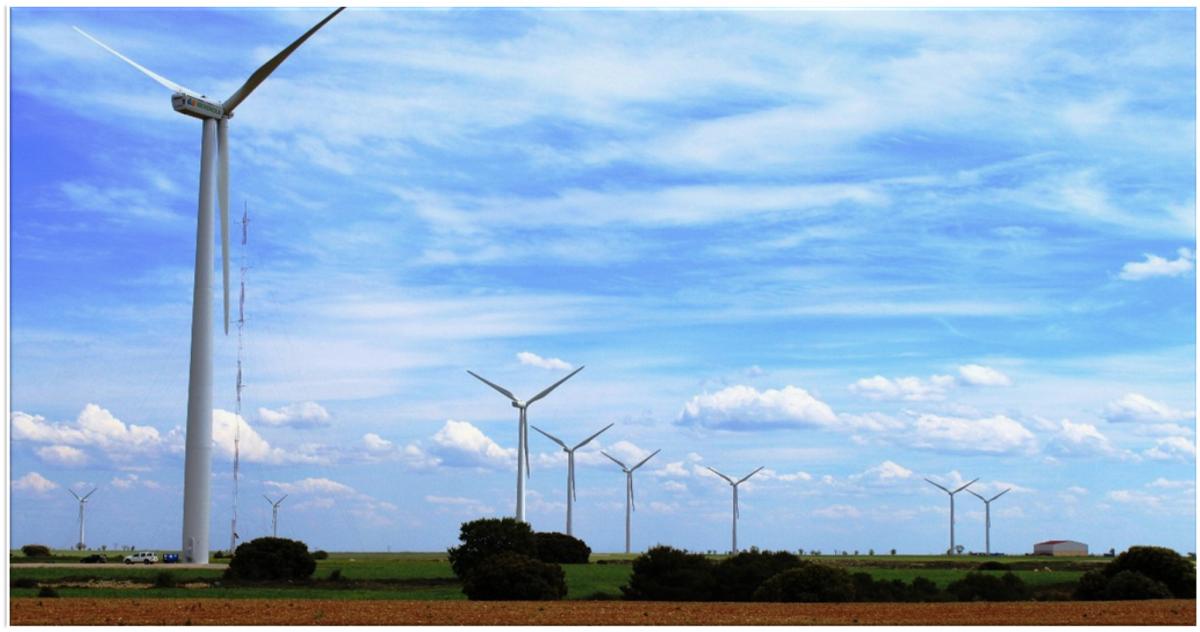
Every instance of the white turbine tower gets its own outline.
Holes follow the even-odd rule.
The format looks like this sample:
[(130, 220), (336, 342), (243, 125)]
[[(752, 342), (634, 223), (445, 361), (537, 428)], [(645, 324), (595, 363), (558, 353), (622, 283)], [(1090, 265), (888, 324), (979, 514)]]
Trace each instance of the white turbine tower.
[(601, 453), (621, 467), (626, 476), (626, 501), (625, 524), (625, 554), (631, 553), (631, 511), (635, 510), (634, 503), (634, 496), (633, 473), (636, 470), (661, 451), (661, 449), (655, 451), (631, 468), (625, 466), (622, 462), (603, 451)]
[[(517, 481), (516, 519), (525, 523), (525, 478), (529, 476), (527, 416), (527, 407), (546, 396), (560, 385), (582, 370), (585, 366), (581, 366), (525, 402), (520, 400), (509, 391), (468, 370), (469, 374), (488, 385), (511, 400), (513, 407), (519, 409), (519, 427)], [(525, 476), (521, 476), (523, 469)]]
[(79, 518), (79, 538), (76, 547), (77, 550), (83, 550), (86, 548), (85, 541), (85, 508), (89, 498), (99, 487), (95, 487), (85, 495), (81, 497), (72, 490), (68, 488), (68, 490), (76, 499), (79, 503), (78, 520)]
[[(213, 214), (212, 193), (215, 184), (221, 211), (220, 218), (224, 299), (224, 331), (229, 334), (228, 165), (227, 124), (237, 106), (257, 88), (280, 64), (313, 34), (341, 11), (343, 7), (337, 9), (260, 67), (226, 101), (215, 100), (171, 81), (147, 69), (76, 27), (78, 32), (160, 84), (173, 91), (171, 102), (176, 112), (202, 120), (202, 135), (196, 251), (193, 295), (185, 459), (182, 547), (186, 562), (207, 563), (209, 550), (209, 532), (212, 432), (212, 357), (211, 294)], [(214, 152), (219, 160), (214, 181), (213, 164)]]
[(274, 501), (265, 495), (262, 496), (272, 505), (272, 537), (277, 537), (277, 521), (279, 504), (280, 505), (288, 495), (286, 494), (277, 501)]
[(536, 427), (531, 425), (534, 429), (559, 445), (568, 456), (567, 495), (566, 526), (566, 535), (573, 535), (572, 527), (573, 503), (575, 496), (575, 451), (590, 442), (615, 424), (610, 424), (581, 442), (572, 447), (568, 448), (566, 444), (558, 438)]
[(738, 486), (766, 467), (762, 465), (749, 474), (735, 482), (729, 477), (709, 466), (704, 466), (708, 469), (719, 476), (731, 485), (733, 489), (732, 504), (733, 511), (732, 526), (732, 541), (731, 554), (736, 555), (738, 551), (737, 546), (737, 522), (739, 515), (738, 490)]
[(965, 490), (984, 502), (985, 506), (985, 553), (990, 556), (990, 503), (1011, 490), (1011, 488), (1008, 488), (989, 499), (987, 499), (972, 490)]
[(950, 542), (949, 555), (955, 555), (955, 533), (954, 529), (955, 525), (955, 510), (954, 495), (964, 490), (979, 479), (977, 478), (952, 491), (945, 487), (926, 478), (925, 479), (927, 482), (945, 491), (950, 496)]

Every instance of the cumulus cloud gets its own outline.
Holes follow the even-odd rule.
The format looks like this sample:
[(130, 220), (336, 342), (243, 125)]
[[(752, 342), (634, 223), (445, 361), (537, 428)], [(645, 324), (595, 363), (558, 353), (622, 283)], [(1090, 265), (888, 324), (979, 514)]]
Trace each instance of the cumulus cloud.
[(1180, 421), (1194, 417), (1194, 412), (1187, 412), (1174, 409), (1165, 404), (1158, 402), (1138, 393), (1128, 393), (1120, 399), (1109, 403), (1104, 410), (1104, 418), (1113, 423), (1132, 422), (1148, 423)]
[(862, 472), (849, 477), (852, 482), (875, 486), (882, 485), (888, 485), (893, 483), (910, 479), (913, 475), (913, 471), (889, 460), (885, 460), (878, 465), (869, 468)]
[(1037, 449), (1034, 435), (1020, 423), (1003, 415), (977, 419), (970, 419), (926, 414), (919, 417), (913, 427), (913, 436), (907, 439), (917, 447), (962, 452), (987, 453), (1029, 453)]
[(160, 489), (161, 485), (155, 481), (141, 479), (137, 474), (129, 473), (122, 477), (114, 477), (110, 482), (111, 486), (118, 489), (131, 489), (139, 485), (148, 489)]
[(39, 458), (48, 463), (56, 465), (71, 466), (81, 465), (87, 462), (87, 455), (80, 449), (64, 445), (53, 445), (38, 448), (35, 452)]
[(1194, 254), (1188, 248), (1180, 248), (1177, 252), (1178, 256), (1175, 260), (1170, 260), (1151, 254), (1145, 254), (1145, 260), (1138, 262), (1129, 262), (1123, 265), (1122, 269), (1118, 276), (1121, 280), (1138, 281), (1156, 277), (1174, 277), (1184, 275), (1192, 271), (1194, 266)]
[(1056, 454), (1066, 456), (1112, 456), (1120, 453), (1112, 445), (1109, 439), (1097, 429), (1095, 425), (1084, 423), (1076, 423), (1064, 418), (1059, 426), (1051, 435), (1047, 445), (1049, 451)]
[(1178, 460), (1185, 461), (1195, 459), (1196, 453), (1195, 444), (1193, 440), (1184, 437), (1174, 436), (1157, 440), (1156, 445), (1142, 452), (1144, 457), (1155, 460)]
[(831, 519), (853, 519), (860, 518), (862, 514), (860, 510), (852, 506), (843, 504), (837, 504), (818, 509), (812, 511), (812, 515), (822, 518)]
[(294, 482), (265, 481), (264, 484), (286, 494), (306, 494), (340, 496), (350, 497), (359, 494), (353, 488), (345, 484), (326, 478), (314, 478), (310, 477)]
[(926, 401), (943, 399), (947, 390), (955, 384), (953, 376), (935, 375), (926, 380), (915, 377), (902, 377), (891, 379), (877, 375), (870, 378), (860, 379), (849, 387), (852, 392), (874, 400)]
[(45, 418), (18, 411), (12, 413), (12, 439), (64, 446), (98, 448), (112, 458), (123, 459), (133, 454), (152, 451), (164, 442), (156, 428), (125, 423), (113, 416), (111, 412), (97, 405), (88, 403), (73, 423), (49, 423)]
[(221, 409), (214, 409), (212, 429), (214, 445), (219, 453), (232, 461), (234, 453), (234, 438), (238, 435), (238, 450), (240, 458), (243, 462), (274, 464), (303, 463), (322, 463), (323, 459), (313, 454), (300, 451), (292, 451), (273, 446), (265, 439), (243, 418), (238, 417), (235, 413)]
[(374, 433), (367, 433), (362, 440), (368, 451), (375, 453), (386, 452), (390, 451), (394, 448), (394, 444)]
[(296, 428), (310, 428), (328, 426), (331, 420), (331, 416), (325, 408), (316, 402), (309, 401), (290, 404), (277, 409), (259, 408), (258, 413), (259, 419), (265, 424), (271, 426), (286, 426)]
[(427, 503), (437, 506), (440, 512), (477, 516), (495, 514), (495, 508), (476, 499), (464, 497), (448, 496), (426, 495), (424, 498)]
[(694, 397), (684, 405), (676, 423), (707, 428), (739, 431), (795, 427), (833, 426), (839, 420), (830, 407), (801, 388), (789, 385), (781, 389), (768, 389), (761, 392), (751, 386), (735, 385), (714, 393), (706, 393)]
[(462, 467), (476, 467), (492, 469), (502, 469), (512, 467), (517, 455), (516, 449), (502, 447), (473, 425), (465, 421), (447, 420), (443, 427), (431, 437), (432, 446), (430, 450), (444, 465)]
[(24, 491), (39, 494), (43, 494), (58, 488), (59, 485), (45, 478), (37, 472), (30, 472), (20, 478), (12, 481), (12, 489), (15, 491)]
[(964, 384), (972, 386), (1010, 386), (1012, 382), (1008, 376), (996, 369), (976, 364), (970, 364), (959, 366), (958, 369), (960, 375), (959, 380)]
[(516, 354), (517, 358), (521, 364), (547, 369), (568, 370), (572, 368), (572, 365), (558, 358), (544, 358), (531, 352), (523, 351)]
[(662, 477), (671, 477), (680, 478), (687, 477), (691, 474), (684, 466), (682, 461), (667, 462), (669, 463), (658, 469), (650, 471), (652, 475)]

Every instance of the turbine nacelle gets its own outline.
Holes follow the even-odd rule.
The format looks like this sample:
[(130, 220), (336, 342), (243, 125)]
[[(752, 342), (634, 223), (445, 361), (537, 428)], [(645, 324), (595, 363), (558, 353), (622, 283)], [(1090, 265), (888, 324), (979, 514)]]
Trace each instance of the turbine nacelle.
[(221, 103), (209, 101), (183, 92), (176, 92), (171, 99), (173, 108), (179, 113), (201, 119), (219, 119), (233, 117), (231, 112), (227, 116)]
[(519, 409), (523, 409), (527, 407), (527, 403), (523, 401), (518, 400), (514, 400), (511, 404), (512, 407)]

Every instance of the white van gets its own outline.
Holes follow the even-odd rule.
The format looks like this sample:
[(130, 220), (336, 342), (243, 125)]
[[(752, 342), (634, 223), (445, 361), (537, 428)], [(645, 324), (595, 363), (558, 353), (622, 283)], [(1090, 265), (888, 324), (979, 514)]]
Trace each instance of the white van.
[(129, 555), (124, 558), (124, 564), (131, 564), (138, 563), (149, 564), (156, 563), (160, 560), (155, 552), (142, 551)]

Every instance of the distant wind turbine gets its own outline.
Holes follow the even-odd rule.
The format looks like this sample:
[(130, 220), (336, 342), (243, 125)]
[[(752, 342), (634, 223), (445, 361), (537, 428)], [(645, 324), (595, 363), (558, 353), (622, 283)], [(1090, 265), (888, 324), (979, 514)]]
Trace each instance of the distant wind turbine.
[(925, 481), (945, 491), (950, 496), (950, 542), (949, 555), (956, 555), (955, 546), (955, 510), (954, 495), (964, 490), (979, 479), (977, 478), (952, 491), (945, 487), (926, 478)]
[(277, 518), (279, 505), (289, 496), (286, 494), (277, 501), (274, 501), (265, 495), (262, 496), (272, 505), (272, 537), (277, 537)]
[(731, 554), (736, 555), (738, 551), (737, 546), (737, 521), (740, 514), (739, 510), (738, 493), (738, 486), (766, 467), (762, 465), (749, 474), (735, 482), (729, 477), (709, 466), (704, 466), (708, 469), (719, 476), (730, 484), (733, 488), (732, 505), (733, 510), (732, 527), (732, 539)]
[(345, 8), (334, 11), (260, 67), (226, 101), (215, 100), (171, 81), (149, 70), (75, 26), (76, 31), (173, 92), (171, 103), (176, 112), (203, 120), (196, 250), (194, 278), (188, 401), (186, 432), (182, 545), (187, 562), (208, 563), (212, 427), (212, 368), (211, 287), (213, 215), (212, 192), (214, 186), (213, 159), (215, 151), (218, 160), (215, 184), (221, 209), (220, 217), (224, 298), (224, 331), (229, 334), (228, 165), (227, 124), (237, 106), (257, 88), (280, 64), (314, 33)]
[(655, 451), (631, 468), (625, 466), (625, 464), (605, 452), (601, 451), (603, 455), (611, 460), (621, 467), (626, 476), (626, 501), (625, 524), (625, 554), (631, 553), (631, 511), (635, 510), (634, 503), (634, 495), (633, 472), (643, 465), (661, 451), (661, 449)]
[(536, 427), (531, 425), (534, 429), (559, 445), (568, 456), (567, 493), (566, 526), (566, 535), (573, 535), (572, 528), (572, 510), (575, 497), (575, 451), (590, 442), (615, 424), (611, 423), (581, 442), (572, 447), (568, 448), (566, 444), (558, 438)]
[(985, 506), (985, 553), (990, 556), (990, 503), (1011, 490), (1011, 488), (1008, 488), (989, 499), (987, 499), (972, 490), (965, 490), (984, 502)]
[(474, 377), (497, 391), (511, 400), (513, 407), (519, 409), (519, 424), (517, 480), (516, 519), (525, 523), (525, 478), (529, 476), (527, 416), (527, 408), (533, 403), (546, 396), (556, 388), (582, 370), (585, 366), (581, 366), (569, 374), (526, 401), (519, 400), (509, 391), (469, 370), (467, 372)]
[(79, 538), (76, 546), (77, 550), (83, 550), (86, 548), (85, 541), (85, 508), (89, 498), (99, 487), (95, 487), (85, 495), (81, 497), (72, 490), (68, 488), (68, 490), (76, 499), (79, 503), (78, 519), (79, 521)]

